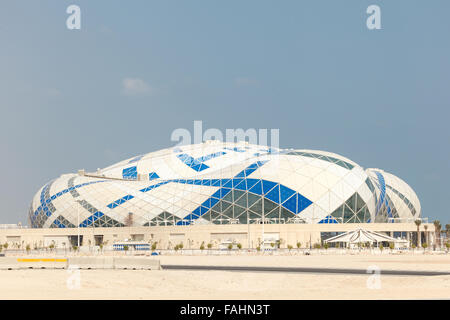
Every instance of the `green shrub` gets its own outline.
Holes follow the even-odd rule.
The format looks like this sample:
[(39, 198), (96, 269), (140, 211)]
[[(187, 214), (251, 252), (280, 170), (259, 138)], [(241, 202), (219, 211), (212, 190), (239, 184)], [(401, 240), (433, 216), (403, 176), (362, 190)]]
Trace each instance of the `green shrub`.
[(428, 246), (428, 244), (424, 242), (423, 244), (422, 242), (422, 246), (425, 250)]
[(232, 250), (233, 246), (234, 245), (230, 244), (227, 246), (228, 250)]
[(211, 249), (212, 248), (212, 244), (210, 243), (207, 244), (208, 249)]
[(323, 249), (328, 249), (329, 248), (329, 244), (328, 243), (324, 243), (323, 247), (325, 248)]
[(292, 245), (288, 245), (287, 247), (289, 251), (293, 249), (293, 246)]
[(394, 243), (389, 243), (389, 247), (391, 250), (395, 248), (395, 247)]
[(301, 247), (301, 242), (297, 242), (296, 245), (299, 250)]
[(242, 249), (242, 245), (243, 244), (239, 243), (238, 242), (237, 247), (240, 251)]

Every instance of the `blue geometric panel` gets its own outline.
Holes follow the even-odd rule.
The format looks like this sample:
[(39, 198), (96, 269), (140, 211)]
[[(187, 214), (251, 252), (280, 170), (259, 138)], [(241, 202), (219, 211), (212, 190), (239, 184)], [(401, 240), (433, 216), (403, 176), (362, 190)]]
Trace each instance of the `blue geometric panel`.
[(135, 166), (127, 168), (126, 168), (122, 170), (122, 175), (123, 179), (129, 179), (136, 180), (137, 178), (137, 167)]
[(280, 204), (280, 189), (278, 183), (270, 192), (265, 195), (266, 198), (278, 204)]
[(338, 223), (336, 219), (330, 215), (326, 216), (326, 217), (317, 223), (322, 224), (327, 224), (331, 223), (336, 224)]
[(202, 163), (199, 161), (186, 154), (180, 154), (176, 156), (185, 164), (194, 170), (198, 172), (206, 169), (209, 168), (207, 165), (203, 165), (201, 168)]
[(106, 182), (106, 180), (101, 180), (99, 181), (94, 181), (76, 185), (72, 187), (63, 190), (52, 196), (49, 195), (49, 191), (50, 187), (53, 182), (48, 183), (43, 189), (41, 193), (40, 201), (41, 203), (39, 207), (33, 212), (33, 216), (31, 217), (31, 221), (32, 225), (34, 225), (39, 214), (42, 213), (44, 214), (46, 218), (38, 224), (42, 227), (42, 225), (48, 217), (52, 215), (55, 210), (52, 204), (53, 200), (73, 190), (89, 185), (97, 183)]
[(287, 200), (283, 203), (283, 207), (284, 207), (290, 211), (295, 214), (297, 213), (297, 199), (298, 195), (296, 194), (295, 194), (292, 196)]
[(388, 217), (392, 217), (392, 214), (391, 209), (389, 205), (389, 202), (386, 197), (386, 186), (384, 177), (380, 172), (376, 171), (374, 172), (377, 176), (379, 184), (380, 196), (377, 202), (376, 214), (378, 215), (379, 212), (384, 204), (386, 205)]
[(266, 194), (274, 187), (278, 184), (275, 182), (270, 181), (266, 180), (262, 180), (263, 186), (263, 193)]
[[(189, 225), (194, 220), (199, 218), (211, 208), (210, 203), (213, 198), (216, 204), (221, 199), (223, 198), (233, 190), (240, 190), (259, 195), (265, 195), (264, 198), (268, 199), (278, 204), (296, 214), (297, 214), (313, 203), (308, 199), (289, 188), (268, 180), (264, 180), (245, 178), (244, 179), (236, 177), (232, 179), (220, 179), (223, 187), (218, 190), (208, 199), (198, 207), (190, 214), (185, 217), (181, 221), (177, 222), (177, 225)], [(248, 169), (259, 168), (263, 163), (259, 162), (253, 164), (237, 175), (240, 175)], [(283, 194), (284, 203), (281, 203), (281, 189)], [(173, 180), (170, 182), (181, 182), (178, 180)], [(290, 198), (286, 198), (288, 194), (292, 196)]]
[(249, 192), (259, 195), (262, 195), (262, 182), (260, 181), (259, 180), (256, 184), (249, 189)]
[(298, 193), (297, 194), (297, 205), (296, 214), (300, 213), (302, 211), (312, 204), (312, 201), (311, 201), (305, 197)]
[(127, 195), (107, 205), (108, 208), (112, 209), (134, 198), (135, 197), (131, 195)]
[(149, 179), (150, 181), (155, 179), (160, 178), (159, 175), (155, 172), (150, 172), (149, 175)]
[(280, 185), (280, 191), (281, 203), (283, 203), (284, 202), (294, 194), (295, 194), (295, 191), (283, 185)]
[(100, 211), (97, 211), (91, 216), (86, 219), (82, 222), (81, 222), (79, 226), (82, 227), (87, 227), (92, 225), (95, 221), (105, 215), (104, 214), (104, 213)]
[(194, 158), (186, 154), (178, 154), (177, 157), (179, 159), (185, 164), (194, 170), (198, 172), (202, 171), (209, 168), (206, 164), (202, 163), (209, 160), (220, 156), (226, 154), (225, 152), (217, 152), (211, 154), (194, 159)]
[(140, 190), (142, 192), (147, 192), (158, 187), (166, 184), (170, 182), (171, 181), (166, 181), (158, 183), (154, 185), (152, 185), (150, 186)]

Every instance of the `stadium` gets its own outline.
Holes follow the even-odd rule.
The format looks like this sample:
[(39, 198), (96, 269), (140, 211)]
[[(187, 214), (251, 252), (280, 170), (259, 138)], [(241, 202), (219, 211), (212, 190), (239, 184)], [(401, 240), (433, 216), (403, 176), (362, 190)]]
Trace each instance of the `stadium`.
[(353, 161), (334, 153), (315, 150), (270, 148), (245, 142), (229, 143), (212, 140), (200, 144), (177, 146), (134, 157), (94, 172), (80, 170), (76, 173), (64, 174), (43, 186), (33, 197), (28, 216), (29, 228), (4, 231), (6, 240), (22, 241), (63, 244), (83, 245), (88, 242), (97, 245), (103, 242), (116, 243), (126, 240), (158, 243), (159, 248), (169, 249), (180, 243), (185, 244), (185, 248), (198, 248), (201, 244), (210, 243), (215, 247), (237, 242), (254, 249), (264, 243), (276, 243), (280, 248), (301, 243), (307, 246), (322, 242), (332, 236), (359, 228), (379, 232), (410, 241), (417, 241), (416, 220), (422, 220), (421, 240), (433, 244), (432, 224), (422, 217), (420, 201), (411, 187), (401, 179), (380, 169), (365, 169)]
[(282, 150), (241, 143), (233, 144), (211, 141), (200, 144), (171, 148), (134, 157), (93, 173), (87, 173), (82, 170), (75, 174), (65, 174), (43, 186), (34, 196), (29, 213), (29, 225), (34, 228), (117, 227), (130, 226), (160, 226), (202, 224), (252, 224), (256, 223), (277, 224), (305, 223), (312, 224), (413, 222), (421, 216), (420, 202), (411, 187), (398, 177), (378, 169), (364, 169), (353, 161), (334, 153), (312, 150)]

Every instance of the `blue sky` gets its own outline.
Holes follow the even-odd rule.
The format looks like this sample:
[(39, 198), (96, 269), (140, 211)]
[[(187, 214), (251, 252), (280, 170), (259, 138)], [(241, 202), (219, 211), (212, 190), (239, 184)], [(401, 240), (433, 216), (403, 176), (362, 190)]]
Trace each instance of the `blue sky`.
[[(1, 204), (0, 223), (26, 222), (26, 215), (32, 196), (45, 183), (63, 173), (74, 172), (79, 169), (94, 170), (133, 156), (173, 145), (169, 137), (175, 128), (193, 129), (193, 120), (203, 120), (203, 128), (280, 128), (280, 147), (321, 149), (338, 153), (355, 161), (365, 168), (378, 167), (399, 176), (413, 187), (421, 200), (423, 216), (450, 223), (447, 201), (450, 176), (449, 122), (450, 82), (450, 1), (396, 1), (366, 0), (266, 1), (262, 0), (228, 1), (38, 1), (3, 0), (0, 4), (0, 141), (3, 152), (0, 161), (3, 172), (0, 188)], [(380, 5), (382, 30), (368, 30), (366, 26), (366, 8), (372, 4)], [(81, 7), (81, 30), (68, 30), (66, 9), (72, 3)]]

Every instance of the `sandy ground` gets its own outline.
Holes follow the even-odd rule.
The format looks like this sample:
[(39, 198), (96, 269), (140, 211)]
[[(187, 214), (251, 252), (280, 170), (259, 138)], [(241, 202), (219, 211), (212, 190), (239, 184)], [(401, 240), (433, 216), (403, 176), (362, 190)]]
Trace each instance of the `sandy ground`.
[[(77, 285), (78, 273), (65, 270), (0, 270), (0, 299), (450, 299), (450, 276), (403, 276), (381, 275), (377, 278), (371, 275), (314, 274), (216, 271), (189, 271), (171, 270), (149, 271), (113, 270), (79, 270), (79, 289)], [(381, 269), (402, 270), (429, 270), (450, 271), (450, 255), (440, 256), (399, 256), (347, 255), (343, 256), (331, 255), (317, 256), (161, 256), (161, 264), (237, 265), (325, 267), (362, 269), (375, 265)]]

